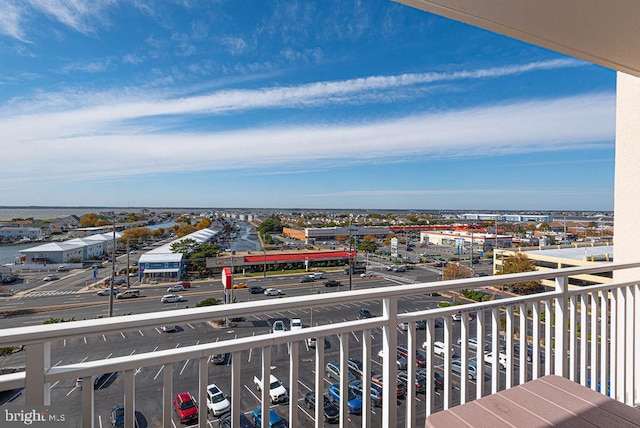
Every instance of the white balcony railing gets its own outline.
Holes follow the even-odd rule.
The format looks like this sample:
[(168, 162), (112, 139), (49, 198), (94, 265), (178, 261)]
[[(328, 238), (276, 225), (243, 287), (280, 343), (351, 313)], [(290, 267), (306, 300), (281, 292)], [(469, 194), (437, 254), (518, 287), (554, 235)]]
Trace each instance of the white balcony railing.
[[(5, 329), (0, 338), (0, 347), (25, 346), (25, 371), (0, 376), (0, 392), (24, 387), (24, 405), (50, 405), (51, 384), (83, 378), (85, 384), (91, 384), (92, 376), (112, 372), (124, 373), (125, 427), (134, 427), (136, 391), (135, 373), (142, 368), (157, 366), (162, 367), (162, 425), (171, 426), (173, 390), (173, 362), (198, 361), (197, 397), (206, 397), (209, 357), (214, 354), (231, 353), (232, 426), (238, 426), (240, 403), (242, 359), (233, 357), (244, 351), (260, 349), (262, 378), (270, 378), (272, 347), (288, 344), (289, 394), (291, 401), (288, 410), (289, 426), (300, 426), (297, 401), (301, 394), (299, 388), (300, 346), (307, 338), (316, 337), (319, 345), (326, 337), (337, 335), (339, 339), (339, 360), (341, 367), (348, 367), (350, 336), (358, 337), (362, 348), (363, 373), (370, 373), (372, 362), (372, 331), (381, 329), (382, 350), (386, 357), (382, 365), (383, 379), (396, 379), (395, 349), (398, 343), (398, 323), (409, 322), (406, 342), (409, 356), (419, 352), (425, 354), (427, 376), (425, 398), (418, 408), (414, 383), (409, 381), (406, 405), (401, 415), (395, 399), (395, 382), (383, 382), (382, 427), (422, 426), (426, 415), (547, 374), (561, 375), (631, 405), (638, 401), (640, 328), (634, 326), (640, 303), (637, 281), (611, 283), (568, 290), (568, 277), (579, 274), (593, 274), (640, 267), (640, 263), (615, 264), (605, 263), (592, 266), (559, 270), (340, 292), (202, 308), (197, 308), (50, 325)], [(169, 324), (182, 324), (335, 305), (361, 304), (366, 301), (382, 302), (382, 316), (315, 326), (278, 335), (266, 334), (131, 355), (60, 365), (51, 365), (52, 343), (74, 338), (110, 334)], [(553, 292), (398, 314), (398, 298), (552, 278), (557, 287)], [(441, 336), (447, 351), (455, 344), (458, 329), (451, 315), (462, 313), (459, 329), (460, 342), (460, 367), (465, 368), (472, 357), (467, 345), (473, 337), (481, 350), (488, 337), (493, 356), (503, 349), (506, 356), (506, 370), (495, 364), (486, 369), (481, 351), (474, 359), (477, 372), (465, 377), (464, 369), (459, 379), (450, 369), (454, 354), (445, 351), (442, 367), (444, 387), (435, 407), (433, 343)], [(81, 412), (77, 426), (95, 427), (93, 387), (81, 390)], [(325, 348), (317, 345), (315, 353), (313, 390), (318, 398), (324, 394)], [(269, 422), (269, 391), (264, 387), (260, 394), (264, 428)], [(361, 420), (362, 427), (371, 427), (371, 400), (364, 399)], [(425, 350), (414, 327), (417, 320), (426, 320)], [(340, 405), (340, 426), (346, 426), (348, 409), (344, 399)], [(416, 377), (416, 358), (408, 358), (408, 380)], [(340, 375), (341, 397), (346, 396), (348, 386), (346, 369)], [(315, 406), (315, 426), (322, 426), (322, 406)], [(363, 375), (364, 391), (369, 391), (370, 378)], [(207, 418), (201, 416), (198, 426), (207, 427)], [(435, 321), (443, 319), (441, 335)], [(517, 356), (513, 346), (521, 350)]]

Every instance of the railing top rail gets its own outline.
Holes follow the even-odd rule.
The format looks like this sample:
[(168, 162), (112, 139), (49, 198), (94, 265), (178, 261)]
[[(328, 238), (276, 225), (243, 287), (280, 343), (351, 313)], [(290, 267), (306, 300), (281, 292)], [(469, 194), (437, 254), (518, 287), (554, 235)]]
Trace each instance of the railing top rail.
[[(4, 329), (0, 341), (0, 347), (36, 343), (86, 335), (117, 333), (124, 331), (175, 323), (194, 322), (205, 322), (218, 319), (299, 308), (317, 307), (338, 303), (352, 303), (390, 298), (397, 298), (410, 295), (457, 290), (465, 288), (477, 288), (581, 274), (606, 272), (616, 270), (640, 267), (640, 262), (632, 263), (597, 263), (592, 266), (567, 268), (555, 270), (462, 279), (428, 283), (402, 285), (345, 292), (339, 290), (318, 295), (283, 298), (275, 300), (246, 302), (208, 307), (183, 309), (167, 312), (157, 312), (111, 318), (79, 321), (66, 323), (20, 327)], [(611, 288), (611, 284), (606, 285)]]

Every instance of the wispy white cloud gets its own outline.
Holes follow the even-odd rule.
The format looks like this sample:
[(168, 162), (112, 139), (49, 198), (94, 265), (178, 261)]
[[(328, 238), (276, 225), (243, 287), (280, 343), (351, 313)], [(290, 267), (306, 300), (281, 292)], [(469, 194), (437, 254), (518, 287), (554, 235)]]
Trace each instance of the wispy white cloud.
[(22, 41), (26, 41), (23, 27), (24, 15), (24, 11), (20, 4), (9, 0), (0, 0), (0, 33)]
[[(156, 134), (159, 124), (122, 129), (104, 123), (104, 114), (122, 113), (105, 109), (89, 110), (77, 117), (78, 112), (49, 114), (38, 119), (19, 117), (0, 121), (7, 143), (6, 156), (16, 159), (28, 159), (28, 163), (5, 164), (3, 175), (12, 179), (33, 180), (43, 171), (52, 171), (51, 165), (58, 166), (49, 174), (51, 179), (67, 179), (82, 180), (164, 172), (176, 172), (252, 168), (283, 168), (308, 162), (322, 164), (347, 165), (357, 158), (359, 162), (406, 158), (414, 160), (419, 156), (434, 159), (451, 156), (478, 156), (562, 150), (611, 145), (614, 133), (614, 114), (615, 96), (611, 94), (596, 94), (556, 99), (549, 99), (495, 106), (485, 106), (433, 114), (423, 114), (375, 123), (328, 126), (320, 124), (297, 127), (276, 127), (223, 132)], [(0, 178), (0, 189), (10, 184)]]

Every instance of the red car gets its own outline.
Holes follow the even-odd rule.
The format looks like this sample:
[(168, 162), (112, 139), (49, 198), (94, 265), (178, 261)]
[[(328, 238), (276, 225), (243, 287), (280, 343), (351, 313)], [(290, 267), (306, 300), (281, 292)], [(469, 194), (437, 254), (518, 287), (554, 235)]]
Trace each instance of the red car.
[(174, 407), (179, 417), (180, 422), (184, 424), (194, 421), (198, 420), (198, 407), (196, 402), (189, 392), (183, 392), (176, 395), (174, 399)]

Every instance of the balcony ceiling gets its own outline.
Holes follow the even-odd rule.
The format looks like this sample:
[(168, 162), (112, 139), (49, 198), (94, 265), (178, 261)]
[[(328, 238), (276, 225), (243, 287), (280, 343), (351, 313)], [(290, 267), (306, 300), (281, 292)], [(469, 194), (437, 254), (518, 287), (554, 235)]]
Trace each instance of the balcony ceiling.
[(501, 34), (609, 68), (640, 77), (640, 1), (636, 0), (393, 0), (400, 3)]

